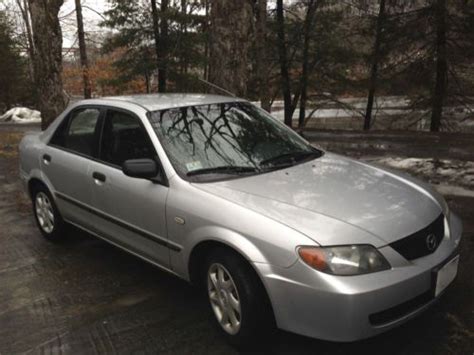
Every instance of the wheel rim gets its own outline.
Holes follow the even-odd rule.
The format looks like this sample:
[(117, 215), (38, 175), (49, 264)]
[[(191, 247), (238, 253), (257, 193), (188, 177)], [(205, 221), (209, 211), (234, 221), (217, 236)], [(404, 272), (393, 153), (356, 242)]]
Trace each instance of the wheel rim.
[(214, 263), (209, 267), (207, 278), (208, 292), (210, 303), (217, 320), (223, 329), (228, 333), (232, 335), (236, 334), (239, 330), (241, 325), (241, 304), (237, 288), (230, 274), (222, 264)]
[(42, 230), (48, 234), (52, 232), (54, 228), (54, 214), (51, 202), (46, 194), (42, 192), (36, 193), (35, 202), (35, 206), (36, 216), (39, 224)]

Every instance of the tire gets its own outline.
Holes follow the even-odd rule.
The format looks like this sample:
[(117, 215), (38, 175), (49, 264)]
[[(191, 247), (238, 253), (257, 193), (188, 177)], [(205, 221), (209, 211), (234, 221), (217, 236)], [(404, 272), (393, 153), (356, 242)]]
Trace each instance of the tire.
[(66, 230), (66, 224), (62, 218), (52, 196), (47, 187), (41, 184), (37, 184), (32, 190), (32, 195), (33, 211), (38, 228), (45, 239), (52, 242), (60, 242), (65, 238)]
[(273, 314), (268, 297), (258, 276), (246, 260), (236, 253), (225, 248), (216, 248), (208, 256), (205, 271), (205, 283), (211, 310), (217, 326), (229, 343), (239, 348), (244, 349), (252, 345), (261, 344), (274, 329)]

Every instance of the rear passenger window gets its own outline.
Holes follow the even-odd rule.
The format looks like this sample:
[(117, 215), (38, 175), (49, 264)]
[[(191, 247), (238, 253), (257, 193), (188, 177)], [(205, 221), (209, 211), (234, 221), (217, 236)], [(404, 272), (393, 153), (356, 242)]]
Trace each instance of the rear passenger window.
[(85, 155), (91, 156), (95, 155), (96, 138), (98, 133), (98, 122), (100, 114), (100, 110), (96, 108), (84, 108), (73, 111), (67, 120), (67, 124), (61, 125), (53, 137), (51, 143)]
[(145, 158), (154, 159), (157, 154), (150, 140), (148, 135), (140, 123), (139, 119), (132, 115), (120, 111), (108, 110), (106, 116), (102, 135), (100, 159), (113, 165), (122, 166), (123, 162), (130, 159), (140, 159)]

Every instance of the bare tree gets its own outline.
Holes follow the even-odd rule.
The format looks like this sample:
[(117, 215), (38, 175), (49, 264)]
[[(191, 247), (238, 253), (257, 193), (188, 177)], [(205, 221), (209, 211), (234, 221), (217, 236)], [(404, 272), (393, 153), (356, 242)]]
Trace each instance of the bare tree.
[(33, 40), (33, 35), (31, 25), (29, 7), (27, 0), (16, 0), (17, 5), (20, 10), (22, 18), (25, 28), (25, 33), (27, 40), (27, 48), (29, 59), (29, 67), (31, 79), (34, 80), (34, 69), (33, 65), (34, 61), (35, 51)]
[(77, 19), (78, 37), (81, 64), (83, 75), (84, 96), (86, 99), (92, 97), (92, 92), (89, 74), (89, 66), (86, 47), (85, 38), (84, 26), (83, 22), (82, 11), (81, 0), (75, 0), (76, 15)]
[(385, 10), (386, 2), (385, 0), (381, 0), (379, 6), (379, 10), (377, 20), (375, 37), (373, 50), (369, 84), (368, 98), (365, 117), (363, 126), (364, 130), (369, 130), (371, 126), (373, 106), (378, 74), (378, 70), (380, 58), (381, 46), (383, 39), (383, 29), (385, 18)]
[(63, 0), (28, 0), (31, 17), (34, 47), (36, 51), (34, 59), (34, 63), (35, 81), (37, 86), (38, 96), (38, 107), (42, 115), (42, 129), (46, 129), (47, 127), (65, 107), (66, 103), (65, 97), (63, 92), (62, 73), (62, 34), (58, 16), (60, 8), (63, 4)]
[(209, 80), (215, 84), (241, 96), (245, 96), (247, 89), (247, 80), (248, 76), (247, 67), (253, 16), (253, 10), (251, 0), (215, 0), (211, 2), (211, 26), (210, 57)]
[[(281, 89), (283, 94), (284, 106), (284, 121), (287, 126), (292, 127), (292, 118), (301, 96), (304, 95), (299, 117), (299, 127), (302, 128), (305, 123), (307, 94), (308, 80), (309, 76), (318, 62), (317, 56), (310, 59), (310, 42), (314, 26), (314, 22), (317, 8), (320, 2), (317, 0), (309, 0), (303, 3), (306, 7), (306, 11), (303, 22), (303, 46), (301, 68), (302, 73), (298, 80), (298, 84), (293, 94), (292, 93), (290, 70), (290, 64), (296, 54), (296, 47), (289, 57), (285, 27), (285, 12), (283, 0), (277, 0), (276, 5), (276, 15), (277, 37), (279, 62), (280, 66)], [(297, 37), (294, 41), (299, 41), (300, 33)]]

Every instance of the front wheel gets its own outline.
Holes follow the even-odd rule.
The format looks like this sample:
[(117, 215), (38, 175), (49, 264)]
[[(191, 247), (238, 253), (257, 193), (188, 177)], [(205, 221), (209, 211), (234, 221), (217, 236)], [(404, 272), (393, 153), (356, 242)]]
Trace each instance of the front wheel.
[(213, 251), (208, 258), (206, 270), (206, 282), (208, 295), (211, 308), (219, 328), (230, 343), (239, 347), (247, 347), (262, 339), (274, 329), (271, 307), (264, 289), (257, 275), (247, 261), (239, 255), (226, 249), (218, 249)]

